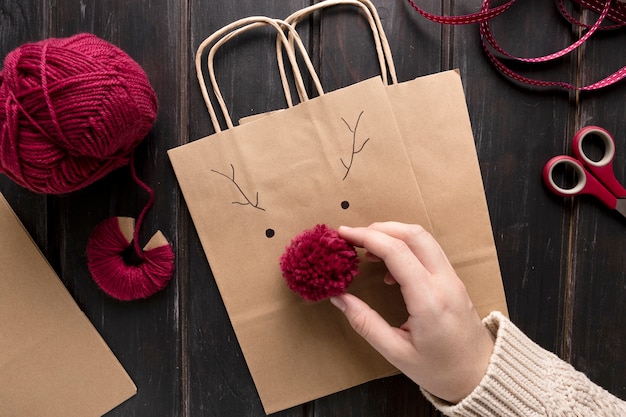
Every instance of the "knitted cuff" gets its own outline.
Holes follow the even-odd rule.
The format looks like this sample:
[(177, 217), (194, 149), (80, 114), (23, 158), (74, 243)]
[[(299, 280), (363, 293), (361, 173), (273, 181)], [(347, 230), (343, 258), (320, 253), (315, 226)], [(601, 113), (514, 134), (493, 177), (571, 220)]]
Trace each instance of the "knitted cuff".
[(543, 349), (532, 341), (501, 313), (493, 312), (482, 321), (495, 338), (495, 345), (486, 374), (481, 382), (470, 395), (457, 404), (450, 404), (422, 390), (424, 394), (435, 407), (448, 416), (515, 417), (577, 415), (575, 416), (625, 415), (626, 404), (591, 382), (581, 373), (555, 355)]

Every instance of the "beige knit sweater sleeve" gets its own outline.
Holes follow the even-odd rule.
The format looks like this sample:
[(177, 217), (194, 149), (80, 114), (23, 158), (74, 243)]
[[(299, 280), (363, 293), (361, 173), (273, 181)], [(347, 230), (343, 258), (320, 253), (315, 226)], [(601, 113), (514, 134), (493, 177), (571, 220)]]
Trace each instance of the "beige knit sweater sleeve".
[(575, 416), (579, 417), (626, 416), (626, 403), (590, 381), (585, 375), (577, 371), (570, 365), (531, 341), (527, 336), (502, 314), (495, 312), (482, 320), (495, 338), (495, 346), (486, 374), (478, 387), (467, 397), (457, 404), (450, 404), (423, 391), (424, 395), (441, 411), (447, 416), (498, 417)]

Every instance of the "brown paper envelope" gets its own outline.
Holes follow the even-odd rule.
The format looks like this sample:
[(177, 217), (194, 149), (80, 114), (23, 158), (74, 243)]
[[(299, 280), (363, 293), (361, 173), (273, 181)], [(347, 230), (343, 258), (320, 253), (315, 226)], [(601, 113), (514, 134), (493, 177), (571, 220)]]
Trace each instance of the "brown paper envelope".
[(0, 193), (0, 416), (38, 417), (94, 417), (103, 415), (136, 393), (136, 387), (100, 336), (76, 304), (30, 237), (2, 195)]
[(430, 218), (434, 233), (466, 287), (479, 313), (483, 317), (496, 310), (507, 314), (506, 301), (476, 149), (460, 76), (456, 71), (446, 71), (386, 87), (387, 92)]
[[(422, 224), (430, 230), (429, 220), (381, 79), (373, 78), (222, 132), (170, 150), (169, 156), (240, 344), (266, 411), (272, 413), (397, 371), (347, 326), (340, 312), (327, 302), (306, 303), (288, 289), (281, 275), (278, 259), (294, 235), (319, 223), (331, 226), (368, 224), (375, 221), (394, 220)], [(362, 263), (361, 274), (349, 289), (380, 309), (382, 314), (397, 325), (406, 320), (407, 314), (398, 288), (384, 285), (382, 266)], [(354, 138), (357, 150), (365, 142), (363, 149), (356, 153), (347, 176), (341, 157), (347, 163), (351, 158)], [(276, 233), (270, 239), (265, 235), (270, 228)], [(341, 202), (349, 202), (349, 209), (343, 209)]]

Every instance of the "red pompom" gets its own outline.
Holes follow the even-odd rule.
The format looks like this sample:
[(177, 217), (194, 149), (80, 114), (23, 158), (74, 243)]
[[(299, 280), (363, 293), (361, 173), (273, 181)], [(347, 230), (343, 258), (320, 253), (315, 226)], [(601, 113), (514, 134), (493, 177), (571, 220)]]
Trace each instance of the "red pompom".
[(297, 293), (304, 299), (310, 301), (317, 301), (345, 293), (353, 278), (358, 272), (358, 264), (359, 260), (355, 248), (338, 235), (337, 231), (322, 224), (301, 233), (292, 239), (290, 244), (280, 258), (280, 266), (288, 286), (293, 291)]

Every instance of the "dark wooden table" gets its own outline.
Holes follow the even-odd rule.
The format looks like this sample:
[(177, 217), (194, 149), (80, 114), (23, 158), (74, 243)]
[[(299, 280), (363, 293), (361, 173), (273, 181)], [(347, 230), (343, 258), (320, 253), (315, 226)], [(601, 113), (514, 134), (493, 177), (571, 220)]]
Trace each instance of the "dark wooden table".
[[(166, 290), (143, 301), (122, 303), (105, 296), (91, 280), (85, 261), (85, 245), (94, 226), (109, 215), (137, 215), (147, 198), (132, 181), (128, 167), (120, 169), (87, 188), (64, 196), (39, 196), (0, 177), (1, 190), (74, 297), (138, 385), (138, 394), (111, 412), (109, 416), (260, 416), (264, 413), (165, 151), (213, 132), (195, 77), (193, 62), (196, 47), (209, 34), (242, 16), (257, 15), (283, 17), (313, 1), (127, 0), (0, 0), (0, 52), (2, 56), (25, 42), (89, 31), (123, 48), (144, 67), (160, 99), (160, 111), (154, 129), (136, 151), (138, 175), (155, 188), (157, 200), (144, 225), (145, 239), (159, 227), (172, 240), (177, 256), (175, 276)], [(463, 79), (512, 320), (536, 342), (561, 356), (609, 391), (626, 400), (626, 220), (591, 198), (563, 199), (548, 193), (539, 176), (544, 163), (555, 154), (569, 151), (572, 134), (583, 125), (596, 124), (608, 129), (617, 140), (616, 176), (626, 182), (625, 81), (604, 91), (580, 94), (526, 88), (508, 81), (490, 65), (481, 49), (477, 26), (449, 27), (426, 21), (403, 0), (375, 0), (394, 54), (400, 81), (451, 68), (459, 68)], [(376, 75), (376, 63), (363, 19), (346, 9), (323, 14), (303, 30), (326, 88), (335, 89)], [(259, 36), (228, 44), (218, 71), (233, 117), (284, 107), (269, 36)], [(401, 375), (370, 383), (279, 413), (283, 416), (415, 416), (439, 415), (421, 396), (417, 387)], [(522, 0), (492, 25), (498, 39), (514, 54), (530, 56), (556, 51), (578, 37), (549, 0)], [(625, 65), (626, 31), (620, 30), (595, 36), (579, 52), (556, 63), (521, 70), (531, 77), (568, 80), (580, 84), (599, 79)], [(480, 1), (422, 0), (417, 2), (434, 13), (460, 14), (478, 10)]]

